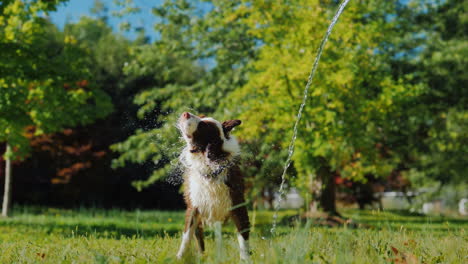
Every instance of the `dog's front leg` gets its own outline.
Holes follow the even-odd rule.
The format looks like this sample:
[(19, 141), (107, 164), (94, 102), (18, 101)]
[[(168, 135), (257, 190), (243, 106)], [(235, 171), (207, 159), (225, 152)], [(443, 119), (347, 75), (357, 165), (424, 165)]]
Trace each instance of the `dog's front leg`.
[(248, 239), (249, 241), (250, 224), (246, 207), (240, 203), (241, 206), (234, 209), (231, 213), (231, 215), (238, 232), (237, 236), (239, 244), (240, 256), (242, 261), (250, 261), (249, 252), (249, 244)]
[(178, 259), (181, 259), (186, 251), (188, 246), (190, 245), (190, 241), (192, 238), (195, 230), (198, 224), (198, 212), (196, 208), (187, 208), (185, 222), (185, 227), (184, 232), (182, 236), (182, 240), (177, 256)]

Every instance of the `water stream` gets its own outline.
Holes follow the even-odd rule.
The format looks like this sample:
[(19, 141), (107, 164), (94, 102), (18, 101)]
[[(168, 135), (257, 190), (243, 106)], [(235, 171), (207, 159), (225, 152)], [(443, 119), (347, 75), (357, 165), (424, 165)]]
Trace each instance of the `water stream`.
[(279, 208), (284, 196), (284, 188), (286, 177), (287, 171), (291, 164), (293, 153), (294, 155), (295, 142), (297, 137), (298, 125), (302, 117), (303, 110), (307, 102), (309, 89), (311, 85), (318, 66), (321, 55), (325, 45), (333, 28), (337, 22), (339, 17), (350, 0), (343, 0), (339, 6), (323, 38), (317, 51), (317, 54), (314, 62), (306, 85), (304, 91), (303, 99), (298, 111), (295, 122), (293, 131), (293, 135), (290, 142), (288, 150), (288, 156), (286, 160), (282, 175), (281, 176), (281, 183), (278, 192), (279, 194), (277, 202), (274, 209), (273, 222), (272, 227), (270, 231), (272, 235), (275, 235), (275, 232), (277, 224), (278, 212)]

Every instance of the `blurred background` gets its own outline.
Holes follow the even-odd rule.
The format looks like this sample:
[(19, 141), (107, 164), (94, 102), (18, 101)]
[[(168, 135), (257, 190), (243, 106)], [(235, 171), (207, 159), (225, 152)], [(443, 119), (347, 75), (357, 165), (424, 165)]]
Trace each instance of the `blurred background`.
[[(279, 185), (297, 112), (317, 49), (339, 2), (312, 0), (282, 1), (88, 0), (18, 1), (0, 1), (0, 126), (0, 188), (5, 191), (3, 207), (24, 205), (70, 208), (81, 207), (178, 210), (184, 208), (180, 187), (182, 171), (176, 159), (183, 146), (175, 126), (176, 117), (184, 111), (211, 116), (219, 120), (240, 118), (244, 123), (234, 132), (243, 147), (243, 165), (250, 209), (271, 209), (277, 201)], [(287, 175), (285, 199), (279, 207), (338, 214), (342, 208), (398, 209), (427, 214), (466, 214), (468, 191), (468, 41), (468, 0), (426, 1), (370, 1), (350, 1), (324, 50), (299, 128), (295, 154)]]

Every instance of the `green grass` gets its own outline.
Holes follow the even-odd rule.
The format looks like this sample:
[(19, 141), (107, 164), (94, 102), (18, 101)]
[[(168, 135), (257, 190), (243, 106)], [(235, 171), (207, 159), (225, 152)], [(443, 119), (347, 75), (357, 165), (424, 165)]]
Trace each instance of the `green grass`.
[[(237, 240), (232, 225), (224, 229), (222, 250), (215, 250), (213, 235), (209, 229), (206, 233), (207, 250), (203, 256), (199, 255), (195, 245), (184, 261), (176, 261), (174, 257), (179, 245), (184, 216), (182, 212), (105, 210), (93, 209), (68, 210), (48, 208), (26, 208), (15, 208), (13, 217), (8, 219), (0, 219), (0, 263), (206, 263), (239, 263)], [(466, 231), (468, 224), (467, 219), (441, 217), (426, 217), (399, 212), (387, 212), (344, 210), (343, 214), (356, 222), (364, 224), (365, 228), (354, 229), (347, 227), (331, 228), (316, 226), (306, 223), (291, 225), (289, 218), (297, 213), (293, 211), (284, 211), (280, 212), (277, 236), (271, 237), (270, 233), (272, 213), (264, 211), (255, 213), (255, 225), (251, 237), (252, 259), (253, 263), (468, 263), (468, 238)]]

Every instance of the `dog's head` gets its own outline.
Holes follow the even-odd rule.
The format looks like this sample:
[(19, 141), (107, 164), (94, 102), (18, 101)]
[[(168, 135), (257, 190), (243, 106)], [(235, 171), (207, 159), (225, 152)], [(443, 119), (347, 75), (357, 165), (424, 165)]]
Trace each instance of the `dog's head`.
[(184, 138), (191, 153), (201, 153), (207, 156), (209, 159), (214, 161), (222, 159), (230, 155), (237, 155), (239, 151), (237, 142), (230, 134), (231, 130), (235, 127), (241, 124), (241, 120), (229, 120), (222, 123), (212, 118), (206, 117), (200, 117), (185, 111), (180, 117), (178, 121), (178, 126), (183, 137)]

